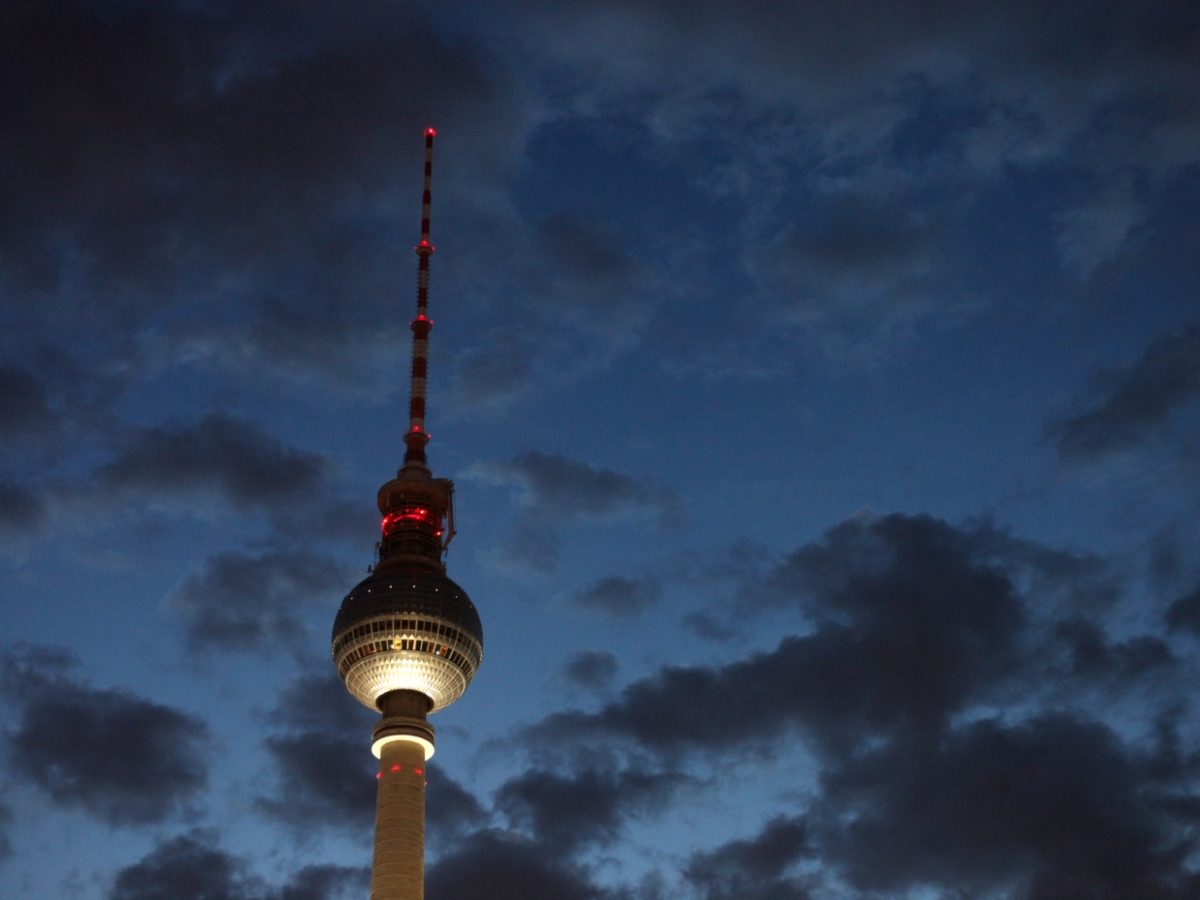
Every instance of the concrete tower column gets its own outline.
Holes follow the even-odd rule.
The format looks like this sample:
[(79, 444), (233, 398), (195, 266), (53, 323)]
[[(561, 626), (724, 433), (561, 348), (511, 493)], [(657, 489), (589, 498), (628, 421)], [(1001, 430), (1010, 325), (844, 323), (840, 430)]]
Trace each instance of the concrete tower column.
[(389, 741), (381, 749), (370, 898), (374, 900), (423, 900), (425, 785), (425, 752), (422, 745), (402, 739)]
[(380, 759), (370, 899), (375, 900), (423, 900), (425, 788), (425, 764), (434, 752), (434, 731), (425, 718), (431, 702), (424, 694), (409, 690), (398, 690), (383, 695), (378, 702), (382, 717), (374, 729), (372, 751)]

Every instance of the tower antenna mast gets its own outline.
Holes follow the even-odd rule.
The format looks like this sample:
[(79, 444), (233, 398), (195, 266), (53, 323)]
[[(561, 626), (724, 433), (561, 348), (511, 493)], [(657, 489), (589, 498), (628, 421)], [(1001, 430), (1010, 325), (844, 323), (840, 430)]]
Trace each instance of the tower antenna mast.
[(406, 467), (411, 465), (427, 469), (425, 448), (430, 438), (425, 428), (426, 389), (428, 364), (428, 338), (434, 324), (428, 316), (428, 301), (430, 258), (436, 250), (430, 239), (432, 164), (433, 146), (436, 130), (429, 126), (425, 131), (424, 181), (419, 242), (414, 249), (418, 257), (417, 296), (417, 314), (410, 324), (413, 335), (409, 411), (409, 426), (404, 438), (406, 446), (404, 461)]
[(448, 577), (443, 555), (454, 532), (453, 485), (449, 478), (433, 478), (424, 453), (429, 437), (425, 427), (428, 338), (433, 324), (428, 315), (429, 260), (434, 251), (430, 235), (433, 128), (426, 128), (421, 237), (415, 249), (418, 257), (417, 313), (410, 326), (413, 333), (409, 423), (404, 435), (405, 460), (395, 477), (378, 488), (376, 503), (382, 518), (377, 560), (367, 577), (345, 596), (333, 623), (331, 650), (335, 666), (347, 689), (361, 704), (381, 714), (372, 732), (371, 752), (380, 760), (371, 887), (371, 900), (423, 900), (425, 767), (435, 748), (435, 730), (426, 717), (456, 701), (467, 690), (483, 658), (483, 632), (478, 612), (465, 591)]

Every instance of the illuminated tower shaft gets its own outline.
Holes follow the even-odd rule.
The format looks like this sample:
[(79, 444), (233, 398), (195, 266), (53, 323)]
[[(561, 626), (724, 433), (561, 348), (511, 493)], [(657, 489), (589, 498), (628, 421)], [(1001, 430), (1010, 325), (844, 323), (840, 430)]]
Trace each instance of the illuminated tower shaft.
[(384, 696), (383, 718), (376, 728), (374, 749), (380, 758), (370, 900), (423, 900), (425, 789), (425, 763), (433, 751), (433, 729), (423, 721), (428, 704), (424, 696), (412, 691), (395, 691)]
[(354, 698), (382, 714), (372, 734), (372, 752), (380, 761), (370, 900), (423, 900), (425, 764), (434, 753), (434, 730), (425, 717), (455, 701), (466, 690), (482, 660), (482, 630), (479, 616), (467, 594), (445, 574), (444, 551), (454, 534), (453, 485), (449, 479), (432, 477), (426, 459), (425, 413), (428, 339), (433, 323), (428, 317), (429, 261), (434, 249), (430, 241), (430, 223), (433, 129), (426, 129), (421, 238), (415, 249), (419, 260), (416, 318), (412, 322), (412, 376), (404, 462), (396, 477), (379, 488), (377, 502), (382, 519), (377, 561), (369, 576), (350, 591), (336, 614), (332, 636), (332, 654), (340, 677)]
[(424, 750), (417, 744), (395, 740), (383, 748), (381, 754), (381, 775), (378, 789), (372, 869), (371, 900), (423, 900), (424, 823), (425, 803)]

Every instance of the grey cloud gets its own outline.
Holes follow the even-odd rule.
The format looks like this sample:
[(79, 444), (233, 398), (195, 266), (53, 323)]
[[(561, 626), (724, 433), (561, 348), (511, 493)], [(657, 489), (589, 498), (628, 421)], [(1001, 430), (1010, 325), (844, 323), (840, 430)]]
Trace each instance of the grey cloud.
[(160, 843), (140, 861), (118, 871), (107, 900), (159, 900), (164, 897), (193, 898), (205, 900), (339, 900), (360, 894), (367, 889), (369, 874), (366, 869), (324, 864), (306, 866), (294, 873), (287, 883), (278, 888), (270, 888), (259, 877), (248, 871), (247, 861), (218, 847), (216, 833), (206, 830), (193, 830)]
[(1169, 628), (1173, 631), (1185, 630), (1200, 637), (1200, 585), (1195, 590), (1175, 600), (1167, 610), (1166, 618)]
[(665, 567), (671, 578), (698, 587), (716, 584), (741, 589), (748, 583), (758, 580), (772, 558), (772, 554), (763, 544), (744, 538), (737, 538), (726, 544), (708, 547), (700, 551), (692, 551), (675, 554), (666, 560)]
[(502, 538), (499, 546), (503, 562), (541, 572), (552, 572), (556, 567), (562, 543), (561, 537), (553, 524), (532, 513), (515, 518), (510, 531)]
[(98, 469), (97, 482), (109, 492), (166, 493), (208, 489), (218, 491), (239, 507), (260, 507), (307, 495), (320, 484), (326, 468), (323, 458), (291, 448), (268, 435), (257, 424), (220, 414), (211, 414), (192, 425), (172, 425), (147, 429), (137, 434), (115, 459)]
[(453, 897), (457, 900), (602, 900), (610, 895), (592, 882), (585, 870), (548, 853), (538, 843), (490, 829), (479, 832), (456, 844), (451, 852), (442, 857), (426, 871), (426, 891), (430, 897)]
[(720, 641), (728, 639), (732, 635), (742, 634), (742, 630), (730, 624), (725, 618), (709, 611), (696, 611), (687, 614), (681, 620), (682, 626), (698, 637), (710, 641)]
[[(1068, 582), (1074, 560), (1004, 537), (986, 524), (956, 528), (931, 517), (892, 516), (855, 518), (830, 529), (822, 538), (792, 553), (764, 582), (775, 594), (774, 603), (793, 602), (814, 625), (802, 635), (787, 635), (773, 648), (721, 666), (667, 667), (626, 687), (618, 698), (594, 713), (569, 711), (552, 714), (531, 729), (549, 745), (585, 741), (601, 735), (628, 739), (661, 754), (723, 749), (738, 744), (768, 744), (791, 732), (808, 737), (811, 747), (833, 759), (872, 737), (937, 734), (957, 715), (979, 703), (1000, 703), (1066, 684), (1123, 692), (1168, 668), (1171, 656), (1159, 640), (1146, 635), (1112, 642), (1096, 631), (1075, 631), (1075, 643), (1066, 642), (1069, 664), (1059, 671), (1048, 670), (1041, 657), (1056, 621), (1033, 616), (1055, 592), (1072, 593), (1043, 572), (1039, 580), (1025, 574), (1032, 558)], [(707, 698), (704, 705), (677, 703), (680, 696)], [(705, 712), (713, 707), (725, 711), (719, 722)]]
[(845, 197), (824, 200), (825, 212), (814, 227), (789, 229), (771, 247), (766, 260), (792, 284), (803, 278), (807, 289), (816, 290), (818, 285), (848, 284), (851, 289), (861, 290), (862, 286), (880, 282), (896, 284), (918, 276), (927, 265), (934, 238), (931, 226), (913, 211), (866, 205), (861, 198)]
[(334, 734), (359, 732), (369, 734), (376, 714), (364, 708), (349, 695), (330, 661), (327, 667), (316, 673), (297, 676), (284, 686), (269, 716), (270, 722), (289, 729)]
[(200, 571), (189, 576), (170, 595), (169, 600), (182, 612), (188, 646), (194, 651), (246, 651), (279, 649), (293, 643), (304, 631), (296, 616), (297, 607), (313, 599), (327, 601), (351, 582), (344, 566), (332, 560), (299, 550), (251, 555), (235, 551), (224, 551), (209, 558)]
[(8, 829), (13, 819), (11, 811), (8, 806), (0, 802), (0, 863), (11, 854), (11, 845), (8, 836)]
[[(1176, 156), (1158, 147), (1181, 147), (1200, 126), (1200, 63), (1189, 49), (1200, 29), (1197, 13), (1166, 0), (1141, 4), (1066, 2), (1045, 19), (1028, 4), (883, 6), (866, 0), (830, 7), (752, 3), (734, 7), (714, 2), (540, 4), (537, 18), (523, 30), (532, 51), (563, 67), (563, 89), (582, 106), (622, 107), (676, 169), (692, 175), (692, 183), (742, 205), (730, 233), (755, 284), (756, 316), (790, 332), (783, 341), (760, 327), (739, 354), (778, 357), (795, 345), (795, 328), (812, 327), (811, 341), (833, 360), (875, 364), (894, 345), (925, 329), (959, 321), (1000, 300), (987, 279), (969, 278), (959, 261), (988, 255), (973, 235), (992, 246), (1015, 242), (1010, 226), (992, 213), (988, 188), (1031, 172), (1049, 172), (1082, 189), (1030, 218), (1056, 230), (1063, 267), (1081, 278), (1127, 249), (1137, 226), (1168, 229), (1157, 217), (1171, 184), (1199, 160), (1194, 139)], [(704, 356), (708, 375), (725, 366), (706, 346), (671, 354), (666, 365), (686, 372)], [(1131, 186), (1105, 195), (1096, 186), (1117, 182)]]
[(694, 854), (689, 860), (684, 872), (686, 879), (707, 900), (767, 900), (783, 897), (805, 900), (809, 895), (801, 884), (786, 875), (790, 866), (813, 854), (805, 818), (776, 817), (768, 822), (754, 838), (729, 842), (711, 851)]
[[(1058, 5), (1050, 15), (1016, 2), (987, 8), (883, 6), (862, 0), (833, 8), (752, 3), (734, 10), (718, 2), (668, 2), (649, 7), (630, 2), (576, 4), (568, 9), (545, 4), (530, 30), (542, 52), (578, 66), (577, 92), (630, 94), (649, 89), (665, 97), (659, 117), (687, 135), (687, 110), (720, 89), (737, 91), (743, 102), (769, 109), (789, 108), (827, 117), (829, 150), (871, 162), (879, 136), (869, 119), (902, 120), (904, 112), (888, 110), (903, 103), (915, 85), (952, 98), (959, 114), (973, 112), (972, 102), (984, 98), (1009, 115), (1014, 133), (997, 142), (1013, 161), (1024, 161), (1037, 147), (1043, 156), (1068, 150), (1070, 140), (1093, 123), (1093, 114), (1132, 96), (1149, 100), (1174, 96), (1179, 84), (1194, 98), (1197, 64), (1188, 44), (1198, 27), (1196, 12), (1163, 1), (1137, 5), (1073, 2)], [(1169, 107), (1169, 118), (1188, 120), (1187, 106)], [(962, 128), (967, 134), (980, 125), (965, 114)]]
[(564, 675), (568, 680), (581, 687), (594, 690), (602, 689), (608, 686), (616, 675), (619, 667), (616, 655), (608, 651), (581, 651), (570, 658), (564, 668)]
[(1133, 198), (1130, 189), (1109, 189), (1097, 195), (1086, 204), (1063, 213), (1057, 217), (1058, 229), (1057, 242), (1064, 269), (1080, 279), (1087, 279), (1097, 267), (1115, 257), (1129, 241), (1131, 234), (1144, 219), (1147, 211)]
[(603, 519), (618, 516), (649, 515), (662, 525), (672, 523), (680, 514), (680, 500), (673, 491), (663, 486), (642, 481), (630, 475), (609, 469), (599, 468), (562, 456), (529, 451), (509, 461), (476, 465), (472, 474), (487, 480), (516, 487), (521, 491), (523, 503), (537, 514), (559, 520)]
[[(1173, 673), (1179, 664), (1162, 638), (1144, 634), (1111, 638), (1074, 598), (1095, 576), (1101, 561), (1019, 540), (985, 522), (956, 527), (929, 517), (891, 515), (850, 519), (789, 556), (758, 583), (769, 588), (766, 604), (794, 603), (810, 622), (802, 634), (785, 636), (776, 648), (722, 665), (667, 667), (626, 687), (619, 698), (594, 712), (557, 711), (525, 731), (540, 754), (559, 747), (587, 774), (589, 748), (623, 743), (667, 763), (689, 752), (717, 762), (735, 747), (785, 755), (797, 735), (814, 751), (818, 791), (754, 836), (693, 856), (681, 874), (689, 888), (707, 900), (819, 895), (835, 876), (864, 896), (894, 896), (921, 889), (987, 894), (1020, 888), (1030, 899), (1069, 896), (1171, 898), (1190, 897), (1200, 883), (1185, 863), (1190, 832), (1200, 818), (1192, 783), (1195, 756), (1171, 725), (1182, 697)], [(524, 823), (553, 822), (575, 782), (534, 770), (508, 785), (501, 807), (515, 803)], [(1109, 713), (1108, 698), (1136, 696), (1160, 724), (1149, 740), (1127, 736), (1095, 717)], [(594, 840), (603, 840), (635, 812), (594, 802), (602, 810)], [(1177, 627), (1186, 627), (1191, 595), (1180, 599)], [(817, 858), (829, 876), (804, 867)], [(1049, 712), (1039, 698), (1053, 696), (1056, 712)]]
[(516, 489), (519, 503), (524, 509), (500, 544), (502, 562), (544, 571), (552, 571), (556, 565), (560, 542), (558, 527), (566, 523), (601, 522), (619, 519), (647, 519), (657, 528), (674, 528), (681, 520), (682, 504), (677, 494), (669, 487), (609, 469), (596, 467), (562, 456), (530, 451), (507, 461), (475, 463), (465, 475), (480, 481)]
[(539, 375), (535, 362), (543, 349), (540, 342), (531, 338), (526, 330), (511, 328), (491, 329), (482, 336), (481, 344), (467, 349), (460, 355), (451, 374), (450, 394), (447, 405), (452, 414), (455, 409), (481, 411), (494, 415), (506, 414), (524, 396), (532, 392)]
[(662, 593), (662, 586), (657, 580), (647, 576), (633, 579), (622, 576), (607, 576), (594, 582), (573, 595), (572, 602), (582, 608), (599, 611), (616, 618), (633, 618), (643, 613), (658, 601)]
[(943, 233), (949, 226), (938, 218), (951, 215), (949, 209), (935, 209), (903, 197), (836, 196), (810, 200), (807, 205), (817, 207), (812, 221), (779, 228), (777, 234), (750, 252), (752, 270), (776, 317), (794, 326), (820, 329), (821, 348), (840, 357), (853, 358), (853, 353), (884, 351), (924, 319), (962, 313), (970, 304), (969, 294), (955, 283), (956, 275), (948, 263)]
[(588, 769), (562, 775), (547, 771), (529, 770), (505, 783), (496, 794), (496, 807), (518, 825), (530, 830), (538, 844), (549, 849), (554, 856), (570, 855), (589, 845), (608, 845), (617, 838), (625, 821), (630, 817), (650, 814), (663, 809), (673, 794), (692, 780), (676, 772), (656, 772), (596, 770)]
[[(364, 835), (371, 827), (376, 791), (375, 768), (367, 751), (369, 731), (339, 735), (303, 731), (270, 736), (263, 743), (273, 762), (272, 771), (277, 774), (277, 786), (273, 794), (256, 797), (255, 805), (260, 811), (286, 826), (304, 832), (324, 828)], [(355, 702), (347, 696), (347, 703)]]
[(80, 809), (112, 825), (140, 825), (165, 821), (188, 806), (208, 783), (207, 726), (196, 717), (123, 691), (93, 688), (67, 676), (73, 660), (52, 647), (43, 654), (35, 646), (5, 658), (5, 688), (22, 712), (7, 741), (13, 770), (30, 780), (60, 807)]
[(1068, 648), (1070, 673), (1092, 682), (1111, 682), (1117, 685), (1135, 684), (1144, 676), (1159, 670), (1170, 673), (1177, 662), (1166, 643), (1156, 636), (1142, 635), (1115, 642), (1107, 640), (1101, 628), (1094, 623), (1079, 619), (1061, 621), (1055, 628), (1055, 634)]
[(269, 791), (254, 799), (258, 811), (300, 832), (323, 828), (362, 834), (370, 827), (376, 790), (375, 769), (372, 758), (365, 751), (374, 717), (347, 694), (331, 665), (327, 674), (305, 674), (293, 679), (283, 689), (268, 719), (276, 731), (264, 740), (264, 747), (274, 763), (272, 770), (276, 775)]
[(0, 482), (0, 535), (9, 536), (17, 536), (31, 534), (36, 531), (45, 519), (46, 511), (45, 500), (39, 495), (30, 490), (16, 484)]
[(27, 370), (9, 365), (0, 365), (0, 434), (6, 442), (12, 441), (16, 436), (46, 429), (54, 422), (55, 417), (49, 406), (47, 392), (40, 380)]
[(366, 867), (355, 868), (339, 865), (326, 864), (305, 866), (294, 874), (285, 885), (278, 890), (277, 900), (349, 900), (363, 895), (369, 888), (370, 872)]
[(1100, 462), (1115, 453), (1142, 447), (1159, 438), (1167, 431), (1172, 414), (1200, 391), (1200, 326), (1193, 325), (1173, 334), (1158, 338), (1149, 345), (1140, 358), (1128, 367), (1103, 374), (1090, 397), (1084, 399), (1079, 412), (1051, 423), (1046, 429), (1061, 459), (1069, 463)]
[(427, 792), (426, 819), (427, 825), (440, 845), (448, 846), (457, 843), (465, 834), (485, 828), (491, 817), (476, 797), (443, 771), (429, 773)]
[[(621, 354), (631, 350), (646, 336), (649, 322), (673, 293), (672, 261), (660, 255), (650, 263), (630, 253), (629, 229), (597, 218), (561, 212), (532, 223), (513, 218), (486, 238), (487, 261), (465, 260), (467, 267), (497, 273), (490, 290), (503, 304), (504, 324), (485, 330), (478, 340), (462, 352), (453, 364), (451, 406), (457, 416), (504, 415), (536, 402), (536, 395), (562, 389), (563, 385), (603, 370)], [(540, 247), (535, 255), (524, 251), (531, 244)]]
[[(449, 45), (415, 5), (398, 18), (388, 2), (360, 2), (352, 22), (318, 6), (297, 9), (279, 1), (229, 8), (219, 15), (187, 3), (158, 2), (129, 12), (91, 3), (55, 0), (14, 10), (0, 39), (0, 83), (14, 87), (2, 96), (14, 126), (0, 140), (0, 160), (14, 177), (0, 233), (0, 280), (25, 319), (88, 333), (94, 346), (117, 341), (150, 318), (167, 297), (234, 314), (151, 325), (140, 332), (165, 364), (215, 362), (243, 373), (277, 370), (358, 384), (380, 381), (371, 364), (379, 361), (378, 323), (387, 319), (395, 286), (393, 201), (400, 190), (417, 201), (419, 181), (403, 178), (391, 157), (396, 147), (420, 148), (417, 137), (433, 110), (446, 133), (484, 130), (490, 138), (455, 151), (454, 177), (440, 181), (442, 200), (472, 206), (480, 185), (489, 185), (521, 145), (529, 117), (528, 103), (504, 64), (461, 36)], [(238, 330), (213, 324), (237, 318)]]
[(158, 900), (163, 897), (225, 898), (232, 900), (257, 894), (261, 885), (243, 873), (244, 865), (215, 846), (215, 836), (210, 833), (194, 832), (164, 841), (138, 862), (119, 871), (109, 894), (109, 900)]
[(1030, 899), (1071, 896), (1173, 898), (1191, 897), (1198, 880), (1182, 866), (1187, 829), (1195, 825), (1196, 813), (1185, 805), (1172, 811), (1170, 783), (1154, 773), (1150, 759), (1127, 747), (1114, 732), (1100, 724), (1063, 715), (1046, 715), (1014, 726), (986, 720), (947, 732), (937, 743), (897, 741), (850, 760), (824, 776), (825, 832), (820, 839), (829, 861), (841, 865), (856, 887), (888, 894), (918, 885), (986, 892), (1007, 884), (1024, 883)]
[(622, 231), (593, 219), (561, 212), (535, 225), (532, 237), (542, 250), (538, 269), (527, 272), (533, 303), (544, 313), (560, 321), (567, 321), (595, 339), (602, 336), (619, 348), (627, 348), (636, 340), (649, 317), (661, 302), (665, 292), (660, 284), (658, 271), (641, 262), (628, 252), (629, 241)]

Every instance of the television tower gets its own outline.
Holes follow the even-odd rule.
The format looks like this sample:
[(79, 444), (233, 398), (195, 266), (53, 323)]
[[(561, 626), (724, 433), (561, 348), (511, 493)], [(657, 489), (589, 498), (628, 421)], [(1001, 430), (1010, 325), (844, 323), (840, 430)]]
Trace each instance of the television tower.
[(453, 483), (447, 478), (433, 478), (426, 460), (425, 404), (428, 338), (434, 323), (428, 318), (429, 261), (434, 251), (430, 235), (433, 128), (425, 129), (424, 191), (418, 257), (417, 312), (410, 325), (413, 334), (410, 402), (403, 465), (378, 491), (377, 502), (382, 519), (377, 559), (367, 578), (354, 587), (343, 600), (332, 629), (332, 656), (346, 688), (362, 704), (382, 714), (372, 733), (372, 753), (380, 759), (370, 900), (423, 900), (425, 763), (434, 754), (435, 732), (426, 715), (450, 705), (464, 693), (482, 660), (482, 630), (478, 613), (466, 593), (445, 574), (444, 553), (454, 534)]

